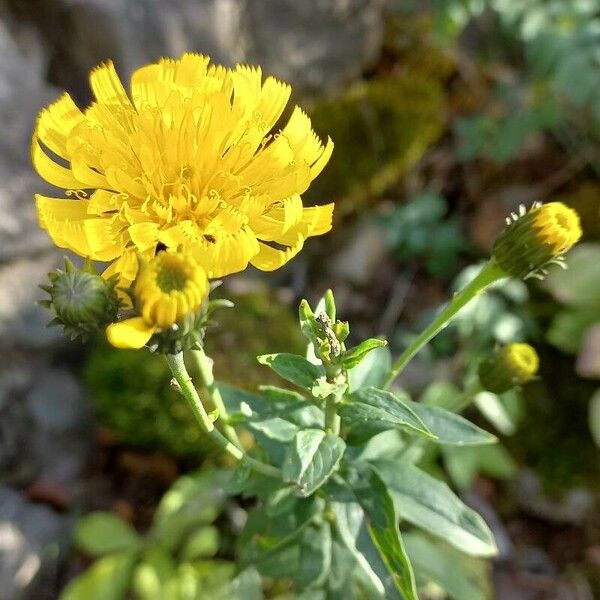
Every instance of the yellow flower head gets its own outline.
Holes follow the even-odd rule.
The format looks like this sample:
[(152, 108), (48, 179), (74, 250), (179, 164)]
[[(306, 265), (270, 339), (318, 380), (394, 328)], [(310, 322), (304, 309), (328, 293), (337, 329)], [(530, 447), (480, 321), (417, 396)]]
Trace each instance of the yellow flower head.
[(546, 204), (537, 204), (527, 212), (523, 207), (519, 215), (512, 215), (505, 230), (499, 237), (494, 246), (493, 257), (497, 264), (509, 275), (516, 278), (524, 278), (538, 274), (550, 263), (558, 259), (580, 240), (582, 233), (579, 216), (576, 211), (559, 202), (553, 202)]
[(137, 310), (142, 315), (109, 325), (107, 329), (107, 337), (112, 345), (121, 348), (140, 348), (146, 344), (155, 332), (161, 329), (166, 329), (177, 325), (185, 316), (196, 314), (208, 292), (208, 281), (204, 269), (189, 255), (173, 251), (163, 251), (149, 261), (142, 261), (133, 289), (133, 294)]
[(553, 202), (543, 205), (533, 213), (533, 226), (538, 231), (538, 235), (542, 238), (551, 250), (554, 256), (562, 255), (578, 242), (582, 235), (582, 231), (579, 216), (576, 211), (560, 202)]
[(329, 138), (324, 145), (312, 130), (310, 118), (296, 106), (286, 124), (278, 131), (277, 125), (290, 96), (291, 87), (269, 76), (263, 80), (260, 68), (241, 66), (231, 69), (210, 64), (206, 56), (186, 53), (176, 60), (165, 59), (134, 71), (128, 95), (110, 62), (93, 70), (89, 79), (96, 100), (82, 112), (66, 93), (40, 113), (32, 140), (32, 161), (38, 173), (52, 185), (65, 189), (67, 198), (35, 196), (40, 224), (57, 245), (94, 260), (112, 262), (103, 275), (119, 274), (121, 286), (127, 287), (136, 277), (139, 256), (151, 258), (159, 247), (180, 248), (192, 255), (211, 277), (219, 277), (245, 269), (249, 262), (261, 270), (276, 270), (298, 253), (307, 237), (322, 234), (331, 228), (333, 204), (305, 208), (300, 197), (328, 162), (334, 145)]
[(523, 385), (535, 377), (539, 367), (539, 358), (533, 347), (525, 343), (511, 343), (497, 349), (494, 354), (480, 365), (479, 372), (479, 378), (484, 389), (496, 393), (502, 393), (516, 387)]

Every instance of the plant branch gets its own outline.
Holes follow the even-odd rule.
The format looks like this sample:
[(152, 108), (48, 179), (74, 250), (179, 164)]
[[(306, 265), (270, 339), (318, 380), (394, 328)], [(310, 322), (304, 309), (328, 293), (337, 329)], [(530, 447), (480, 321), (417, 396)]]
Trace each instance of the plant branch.
[(221, 421), (224, 434), (230, 441), (240, 448), (243, 448), (235, 429), (227, 423), (228, 414), (220, 392), (215, 382), (213, 371), (213, 362), (211, 358), (206, 355), (203, 349), (192, 350), (191, 354), (198, 372), (201, 384), (214, 407), (218, 410)]
[(186, 399), (202, 429), (218, 447), (229, 454), (238, 461), (243, 462), (256, 471), (271, 477), (280, 478), (282, 474), (278, 468), (258, 461), (246, 455), (244, 451), (233, 444), (215, 428), (214, 424), (207, 413), (188, 373), (184, 362), (182, 352), (174, 355), (170, 354), (165, 355), (167, 362), (184, 398)]
[(477, 276), (460, 291), (456, 293), (451, 301), (439, 314), (434, 320), (406, 349), (394, 363), (384, 386), (387, 389), (400, 374), (413, 357), (436, 335), (445, 328), (458, 312), (470, 301), (489, 287), (493, 283), (507, 276), (501, 268), (491, 259), (483, 268)]

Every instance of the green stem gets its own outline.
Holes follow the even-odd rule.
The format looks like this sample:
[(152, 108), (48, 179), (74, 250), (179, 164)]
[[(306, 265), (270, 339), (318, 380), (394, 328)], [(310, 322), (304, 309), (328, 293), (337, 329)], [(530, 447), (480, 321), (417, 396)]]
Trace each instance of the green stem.
[(242, 461), (254, 470), (270, 477), (281, 478), (280, 469), (256, 460), (248, 456), (239, 448), (232, 443), (217, 430), (207, 413), (188, 373), (184, 362), (182, 352), (174, 355), (170, 354), (165, 355), (167, 362), (182, 394), (188, 402), (201, 428), (218, 447), (229, 454), (238, 461)]
[(227, 423), (228, 414), (220, 392), (215, 382), (213, 371), (213, 362), (211, 358), (206, 355), (203, 349), (198, 349), (191, 352), (203, 388), (205, 389), (209, 399), (214, 407), (218, 410), (221, 421), (223, 431), (226, 437), (239, 448), (243, 447), (235, 430), (236, 429)]
[(326, 431), (335, 435), (339, 435), (341, 423), (341, 419), (337, 412), (336, 406), (337, 402), (337, 398), (333, 394), (326, 399), (325, 416), (325, 427)]
[(456, 402), (445, 408), (448, 410), (455, 413), (459, 413), (472, 404), (476, 395), (480, 392), (483, 391), (479, 382), (476, 382), (467, 387), (467, 389), (457, 398)]
[(428, 327), (410, 344), (393, 365), (384, 386), (386, 389), (395, 380), (409, 362), (434, 336), (438, 334), (467, 303), (498, 280), (507, 276), (504, 271), (491, 259), (483, 268), (477, 276), (460, 291), (456, 293), (450, 303), (445, 307)]

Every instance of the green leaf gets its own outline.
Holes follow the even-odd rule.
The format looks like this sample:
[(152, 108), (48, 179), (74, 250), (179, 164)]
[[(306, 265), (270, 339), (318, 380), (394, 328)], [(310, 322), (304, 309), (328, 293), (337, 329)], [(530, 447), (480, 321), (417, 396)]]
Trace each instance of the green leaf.
[(361, 527), (364, 520), (364, 512), (359, 504), (355, 502), (331, 502), (330, 506), (335, 516), (335, 538), (339, 540), (347, 550), (355, 563), (354, 568), (362, 571), (363, 577), (363, 585), (369, 588), (369, 597), (375, 597), (384, 596), (385, 592), (384, 586), (374, 571), (366, 558), (357, 548), (357, 542)]
[(371, 386), (378, 387), (383, 385), (390, 370), (392, 362), (389, 347), (386, 346), (375, 349), (367, 354), (365, 358), (357, 365), (348, 371), (349, 383), (351, 391), (356, 391), (362, 388)]
[(461, 446), (470, 446), (492, 444), (497, 443), (497, 438), (493, 435), (477, 426), (461, 416), (437, 406), (431, 406), (418, 402), (414, 402), (407, 399), (405, 402), (412, 411), (417, 414), (430, 432), (435, 436), (434, 440), (437, 444)]
[(133, 580), (133, 589), (135, 593), (135, 597), (141, 600), (162, 600), (165, 596), (165, 588), (169, 582), (175, 575), (175, 564), (169, 553), (159, 546), (150, 547), (145, 551), (142, 559), (135, 569)]
[(190, 561), (202, 558), (206, 558), (214, 556), (217, 552), (219, 548), (219, 532), (217, 528), (212, 526), (206, 526), (198, 529), (188, 538), (179, 555), (182, 560)]
[(315, 309), (315, 315), (317, 315), (322, 312), (323, 312), (328, 316), (332, 323), (335, 323), (336, 319), (336, 307), (334, 295), (331, 289), (328, 289), (325, 293), (323, 297), (319, 301)]
[(428, 385), (421, 395), (419, 400), (419, 404), (423, 404), (431, 406), (437, 406), (452, 411), (454, 407), (461, 403), (463, 394), (454, 384), (446, 381), (437, 381)]
[(453, 600), (490, 600), (491, 593), (488, 577), (489, 568), (484, 560), (466, 557), (450, 547), (431, 541), (421, 534), (411, 533), (405, 535), (405, 544), (415, 570), (418, 580), (435, 583), (444, 589)]
[(96, 512), (88, 515), (78, 522), (75, 531), (76, 546), (84, 553), (94, 556), (100, 556), (111, 553), (126, 550), (138, 549), (142, 540), (133, 527), (113, 514), (106, 512)]
[(323, 376), (319, 377), (311, 389), (312, 395), (316, 398), (325, 399), (332, 395), (339, 397), (345, 393), (347, 389), (347, 384), (343, 377), (339, 377), (337, 381), (329, 382), (324, 374)]
[(381, 339), (371, 338), (362, 342), (357, 346), (343, 353), (342, 360), (343, 367), (347, 369), (351, 369), (361, 363), (364, 358), (373, 350), (387, 346), (387, 342)]
[(404, 402), (391, 392), (372, 387), (367, 387), (354, 392), (349, 399), (339, 405), (338, 412), (344, 421), (351, 425), (361, 426), (370, 422), (376, 422), (386, 424), (389, 428), (397, 427), (417, 433), (431, 439), (435, 439), (435, 436), (416, 413)]
[(569, 252), (567, 259), (568, 269), (552, 268), (545, 281), (545, 285), (561, 303), (571, 307), (586, 308), (597, 310), (600, 305), (600, 244), (585, 243), (579, 245)]
[(318, 518), (322, 518), (324, 503), (322, 499), (315, 496), (305, 499), (296, 499), (295, 503), (287, 510), (274, 515), (263, 506), (257, 507), (249, 511), (247, 520), (238, 540), (238, 556), (243, 567), (254, 563), (261, 572), (267, 574), (271, 573), (270, 567), (265, 567), (263, 562), (275, 555), (279, 554), (290, 545), (294, 543), (309, 524)]
[(580, 349), (587, 331), (595, 324), (600, 322), (600, 310), (597, 306), (589, 309), (581, 309), (581, 308), (561, 310), (555, 315), (550, 325), (546, 335), (548, 341), (562, 351), (569, 354), (574, 354)]
[(190, 530), (198, 526), (211, 523), (220, 513), (223, 508), (225, 495), (223, 489), (231, 479), (232, 474), (221, 471), (204, 471), (196, 473), (184, 475), (175, 482), (163, 497), (156, 511), (150, 533), (151, 537), (168, 550), (173, 550), (178, 547)]
[(283, 442), (288, 442), (292, 440), (300, 429), (294, 424), (279, 417), (275, 417), (270, 419), (266, 419), (261, 421), (249, 421), (247, 424), (251, 430), (257, 431), (263, 434), (267, 437), (271, 439)]
[(325, 374), (324, 369), (320, 366), (313, 364), (303, 357), (298, 355), (283, 353), (277, 354), (270, 354), (257, 357), (258, 362), (269, 367), (277, 373), (281, 377), (305, 389), (310, 390), (320, 376)]
[(344, 453), (346, 445), (340, 437), (317, 429), (307, 429), (297, 433), (294, 440), (289, 445), (283, 465), (283, 480), (297, 485), (299, 495), (306, 497), (310, 495), (327, 480), (336, 468)]
[(322, 585), (328, 576), (331, 564), (332, 539), (330, 524), (325, 521), (317, 525), (312, 525), (304, 531), (299, 543), (299, 563), (292, 576), (296, 585), (301, 589), (311, 586), (318, 587)]
[(354, 463), (352, 469), (347, 472), (346, 478), (355, 495), (358, 502), (366, 513), (369, 533), (373, 542), (391, 575), (398, 590), (403, 596), (405, 600), (418, 600), (414, 575), (412, 568), (401, 537), (393, 501), (382, 479), (372, 468), (364, 463)]
[(380, 460), (372, 464), (388, 487), (399, 517), (445, 540), (467, 554), (478, 556), (493, 556), (498, 552), (492, 532), (480, 515), (463, 503), (444, 482), (434, 478), (410, 463)]
[(130, 585), (133, 569), (137, 556), (135, 552), (121, 552), (106, 556), (98, 560), (82, 574), (69, 583), (60, 596), (60, 600), (121, 600), (125, 598)]
[(263, 600), (264, 596), (262, 590), (262, 581), (259, 574), (255, 569), (251, 568), (243, 571), (228, 584), (224, 593), (219, 597), (211, 594), (211, 600)]
[(507, 480), (513, 477), (516, 471), (517, 467), (513, 459), (503, 446), (496, 444), (476, 448), (468, 447), (443, 447), (444, 464), (454, 484), (461, 489), (469, 489), (473, 484), (478, 473), (483, 473), (498, 479)]

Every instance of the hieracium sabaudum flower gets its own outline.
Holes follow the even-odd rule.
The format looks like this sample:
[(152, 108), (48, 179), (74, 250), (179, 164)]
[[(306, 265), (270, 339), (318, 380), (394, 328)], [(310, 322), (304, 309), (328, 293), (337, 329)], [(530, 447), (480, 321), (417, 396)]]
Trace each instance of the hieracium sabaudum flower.
[(290, 97), (291, 87), (270, 76), (263, 80), (261, 69), (242, 65), (231, 69), (211, 64), (206, 56), (186, 53), (176, 60), (165, 59), (134, 71), (128, 94), (110, 61), (92, 71), (89, 81), (96, 100), (81, 111), (67, 93), (40, 113), (32, 142), (32, 161), (38, 173), (49, 183), (66, 191), (63, 198), (36, 196), (39, 222), (56, 244), (90, 260), (110, 262), (103, 277), (118, 275), (120, 287), (128, 288), (136, 278), (140, 260), (149, 260), (162, 248), (180, 248), (212, 278), (244, 270), (249, 263), (264, 271), (278, 269), (300, 251), (307, 237), (323, 234), (331, 228), (333, 204), (304, 208), (301, 195), (328, 162), (334, 145), (329, 138), (324, 145), (312, 130), (310, 118), (297, 106), (284, 126), (276, 127)]

